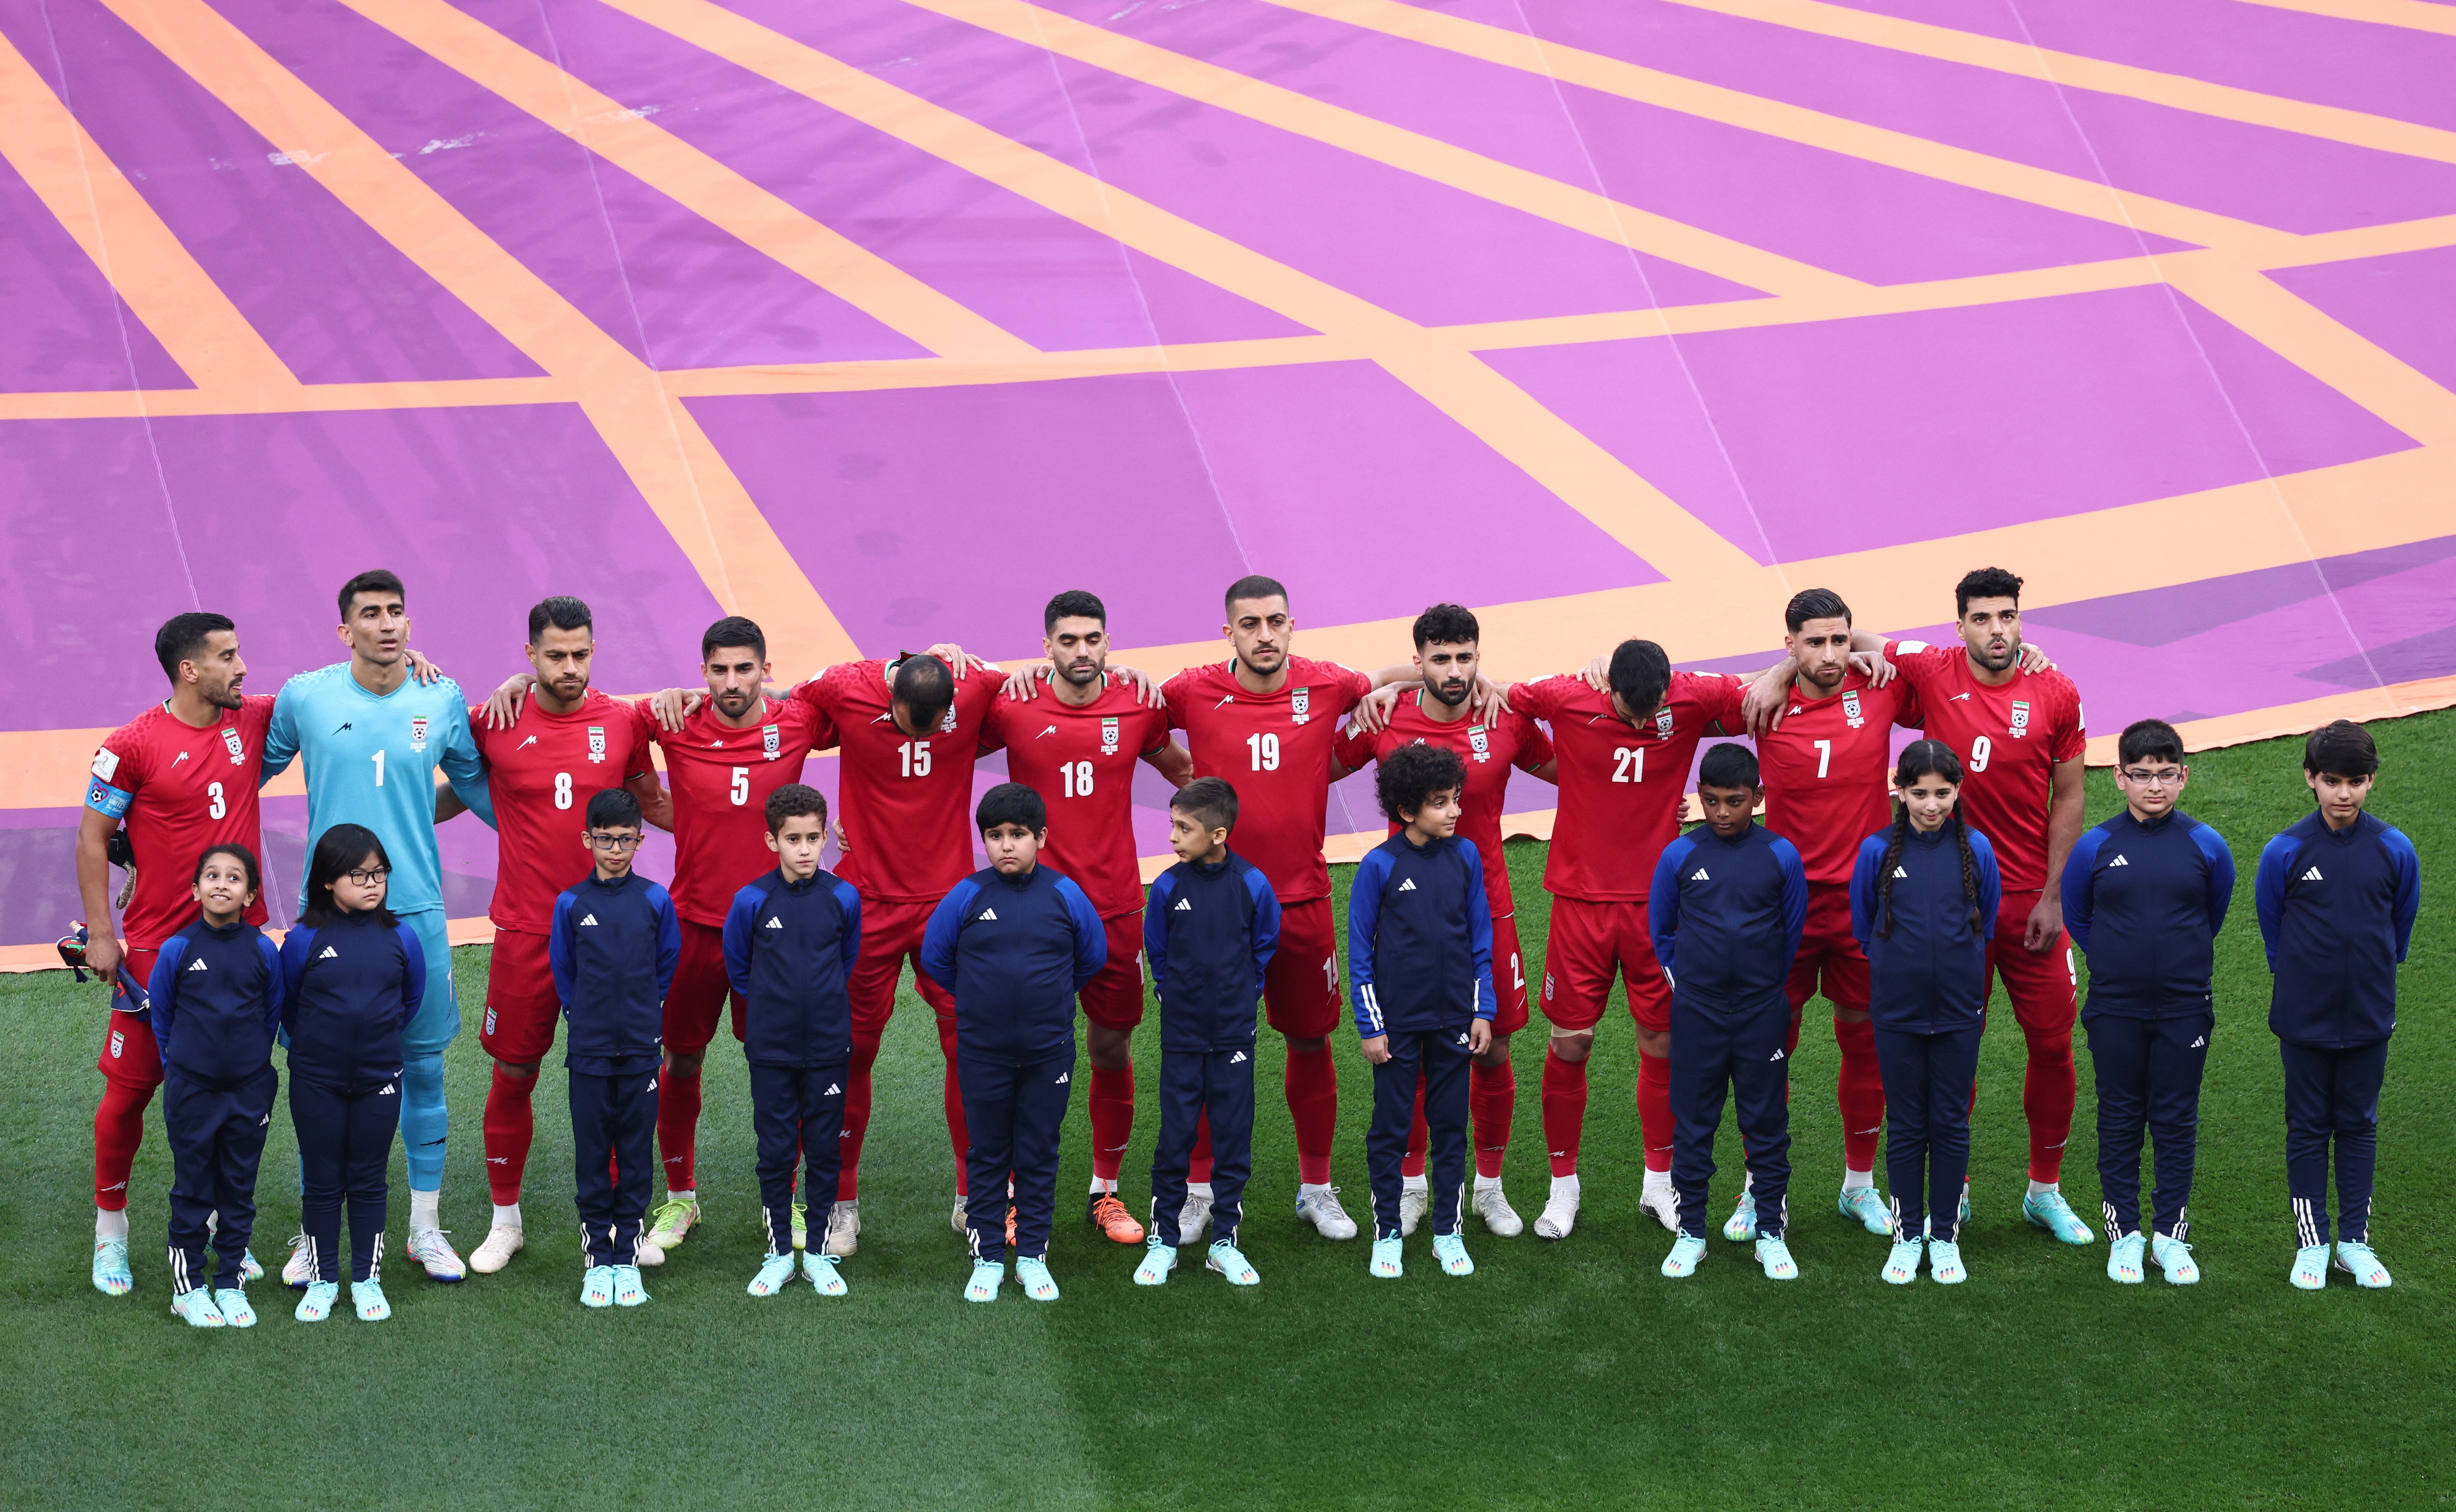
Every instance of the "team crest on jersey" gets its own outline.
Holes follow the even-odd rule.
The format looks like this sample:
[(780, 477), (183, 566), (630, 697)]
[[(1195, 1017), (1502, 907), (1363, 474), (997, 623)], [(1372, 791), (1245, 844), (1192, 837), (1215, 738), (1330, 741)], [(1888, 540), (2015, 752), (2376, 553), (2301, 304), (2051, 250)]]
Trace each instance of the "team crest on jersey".
[(1105, 755), (1115, 754), (1118, 748), (1120, 736), (1119, 721), (1113, 717), (1104, 717), (1101, 723), (1101, 753)]
[(220, 733), (231, 763), (235, 766), (243, 766), (245, 758), (242, 737), (235, 727), (225, 726)]
[(1861, 728), (1865, 724), (1858, 690), (1845, 690), (1842, 705), (1848, 726), (1853, 729)]
[(1293, 723), (1300, 725), (1307, 723), (1309, 719), (1309, 687), (1299, 687), (1292, 690), (1290, 705)]
[(956, 731), (958, 725), (957, 717), (954, 706), (952, 703), (943, 715), (938, 727), (941, 734), (951, 734)]
[(113, 1029), (109, 1037), (109, 1053), (112, 1058), (121, 1058), (124, 1046), (124, 1037), (122, 1032)]
[(2016, 700), (2011, 702), (2011, 716), (2010, 734), (2015, 738), (2024, 738), (2030, 722), (2030, 705), (2025, 701)]
[(592, 763), (603, 763), (606, 752), (606, 738), (604, 726), (587, 726), (588, 744), (588, 760)]
[(1474, 725), (1468, 729), (1468, 737), (1473, 759), (1481, 764), (1489, 760), (1489, 736), (1485, 726)]
[(782, 750), (780, 726), (772, 724), (762, 727), (763, 759), (773, 760), (779, 758)]
[(1668, 706), (1657, 711), (1655, 717), (1656, 733), (1659, 740), (1668, 741), (1672, 738), (1674, 729), (1674, 716)]
[(413, 750), (422, 753), (426, 744), (429, 725), (429, 718), (422, 716), (413, 716), (410, 721), (410, 738)]

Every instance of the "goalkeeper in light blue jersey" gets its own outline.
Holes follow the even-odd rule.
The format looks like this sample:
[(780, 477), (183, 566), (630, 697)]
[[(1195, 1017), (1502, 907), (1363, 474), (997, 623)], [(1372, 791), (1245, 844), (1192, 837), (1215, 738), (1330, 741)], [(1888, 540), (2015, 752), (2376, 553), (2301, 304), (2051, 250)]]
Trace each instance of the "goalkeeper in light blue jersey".
[[(459, 1032), (460, 1016), (445, 930), (434, 775), (440, 766), (459, 800), (491, 827), (495, 824), (485, 771), (468, 722), (464, 695), (448, 677), (422, 685), (408, 676), (409, 622), (400, 579), (379, 568), (355, 577), (339, 590), (340, 635), (351, 649), (350, 660), (290, 679), (277, 697), (262, 760), (267, 782), (303, 757), (309, 795), (309, 851), (334, 824), (356, 823), (375, 831), (397, 869), (389, 879), (386, 905), (422, 945), (426, 967), (423, 1001), (405, 1032), (400, 1126), (412, 1196), (407, 1252), (434, 1279), (460, 1281), (466, 1272), (440, 1227), (440, 1192), (448, 1127), (442, 1079), (442, 1052)], [(283, 1276), (304, 1268), (300, 1247)]]

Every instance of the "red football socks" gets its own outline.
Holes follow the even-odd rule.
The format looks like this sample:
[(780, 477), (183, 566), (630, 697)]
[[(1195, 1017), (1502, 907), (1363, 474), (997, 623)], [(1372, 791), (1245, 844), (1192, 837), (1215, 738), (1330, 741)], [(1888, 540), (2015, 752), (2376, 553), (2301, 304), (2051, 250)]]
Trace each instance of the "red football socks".
[(1425, 1173), (1429, 1133), (1424, 1109), (1424, 1088), (1421, 1075), (1416, 1090), (1413, 1114), (1408, 1145), (1402, 1163), (1402, 1176), (1409, 1178), (1422, 1177)]
[(1300, 1054), (1292, 1044), (1287, 1051), (1285, 1089), (1295, 1132), (1300, 1184), (1321, 1185), (1329, 1182), (1339, 1098), (1336, 1066), (1327, 1049)]
[(154, 1095), (152, 1088), (131, 1087), (106, 1078), (104, 1093), (94, 1116), (95, 1180), (95, 1206), (108, 1212), (126, 1209), (133, 1163), (143, 1137), (145, 1113)]
[(1093, 1175), (1099, 1180), (1114, 1182), (1119, 1177), (1123, 1154), (1131, 1138), (1135, 1114), (1135, 1074), (1131, 1064), (1114, 1071), (1092, 1067), (1087, 1107), (1094, 1138)]
[(1195, 1142), (1189, 1156), (1188, 1180), (1190, 1184), (1201, 1184), (1211, 1182), (1213, 1175), (1213, 1151), (1206, 1109), (1198, 1116)]
[(1499, 1066), (1473, 1065), (1470, 1073), (1470, 1099), (1476, 1175), (1492, 1179), (1501, 1176), (1504, 1157), (1510, 1139), (1516, 1093), (1514, 1066), (1505, 1060)]
[(857, 1030), (852, 1039), (840, 1145), (840, 1173), (836, 1201), (852, 1201), (858, 1199), (860, 1159), (872, 1107), (872, 1070), (879, 1049), (879, 1038), (875, 1033), (867, 1034)]
[(1668, 1059), (1641, 1053), (1636, 1092), (1636, 1102), (1641, 1120), (1646, 1167), (1648, 1172), (1668, 1172), (1671, 1166), (1674, 1120), (1670, 1105)]
[(702, 1079), (700, 1071), (685, 1073), (666, 1066), (659, 1077), (658, 1137), (667, 1191), (695, 1191), (695, 1136), (702, 1106)]
[[(516, 1206), (521, 1196), (526, 1162), (533, 1143), (534, 1124), (532, 1101), (537, 1076), (513, 1077), (499, 1065), (493, 1068), (481, 1123), (483, 1152), (492, 1201), (496, 1206)], [(660, 1116), (664, 1112), (661, 1077)]]
[(1841, 1058), (1836, 1098), (1842, 1121), (1847, 1170), (1873, 1172), (1884, 1121), (1885, 1100), (1879, 1064), (1875, 1054), (1873, 1027), (1869, 1021), (1846, 1022), (1837, 1015), (1833, 1025)]
[(1546, 1047), (1541, 1092), (1543, 1122), (1552, 1176), (1576, 1175), (1587, 1093), (1587, 1068), (1585, 1060), (1566, 1061)]
[(2022, 1103), (2030, 1135), (2029, 1179), (2051, 1184), (2058, 1182), (2060, 1166), (2073, 1121), (2077, 1092), (2077, 1077), (2071, 1029), (2033, 1032), (2024, 1026), (2028, 1053)]

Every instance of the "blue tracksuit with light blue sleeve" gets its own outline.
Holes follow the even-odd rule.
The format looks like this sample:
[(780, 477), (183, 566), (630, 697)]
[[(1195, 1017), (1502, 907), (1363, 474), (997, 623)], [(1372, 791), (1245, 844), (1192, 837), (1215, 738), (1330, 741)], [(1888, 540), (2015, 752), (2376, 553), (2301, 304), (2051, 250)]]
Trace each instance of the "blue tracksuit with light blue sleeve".
[(633, 871), (609, 879), (593, 873), (557, 898), (548, 933), (549, 961), (567, 1028), (565, 1046), (574, 1142), (576, 1189), (587, 1262), (591, 1266), (637, 1265), (638, 1244), (651, 1189), (664, 1006), (678, 963), (681, 942), (678, 917), (665, 889)]
[(2337, 1238), (2366, 1244), (2376, 1160), (2378, 1102), (2390, 1037), (2396, 1026), (2396, 975), (2408, 950), (2420, 903), (2420, 868), (2414, 846), (2402, 831), (2364, 811), (2344, 830), (2333, 830), (2317, 810), (2266, 844), (2255, 878), (2255, 902), (2273, 983), (2269, 1025), (2279, 1040), (2284, 1069), (2289, 1196), (2301, 1245), (2328, 1243), (2327, 1186), (2332, 1145), (2338, 1194)]
[(282, 941), (282, 1028), (288, 1051), (291, 1106), (300, 1159), (302, 1225), (312, 1265), (321, 1281), (338, 1281), (338, 1234), (342, 1205), (349, 1206), (352, 1281), (376, 1277), (387, 1211), (389, 1152), (401, 1119), (404, 1031), (419, 1011), (429, 976), (421, 936), (407, 923), (378, 912), (339, 913), (322, 925), (293, 928)]
[(442, 875), (434, 820), (434, 774), (440, 768), (462, 802), (491, 828), (495, 823), (485, 770), (470, 727), (464, 695), (448, 677), (422, 685), (410, 676), (389, 694), (379, 696), (358, 683), (347, 661), (293, 677), (277, 696), (263, 752), (262, 780), (269, 781), (303, 758), (309, 796), (309, 854), (323, 832), (337, 823), (358, 823), (377, 833), (393, 864), (384, 906), (419, 933), (428, 968), (424, 995), (406, 1034), (399, 1124), (413, 1190), (440, 1189), (448, 1128), (442, 1087), (441, 1052), (459, 1032), (460, 1018), (445, 925)]
[(797, 1162), (806, 1163), (804, 1189), (832, 1202), (840, 1175), (840, 1145), (852, 1035), (848, 982), (859, 955), (861, 904), (854, 887), (823, 868), (800, 880), (772, 870), (738, 891), (728, 909), (722, 935), (729, 983), (742, 1004), (757, 1150), (757, 1173), (771, 1256), (790, 1256), (793, 1185)]
[(1212, 1220), (1215, 1239), (1235, 1244), (1241, 1216), (1241, 1193), (1250, 1175), (1257, 1011), (1268, 964), (1276, 951), (1282, 910), (1266, 877), (1233, 850), (1216, 864), (1178, 862), (1151, 883), (1144, 918), (1144, 958), (1161, 1011), (1160, 1126), (1152, 1167), (1152, 1233), (1164, 1244), (1178, 1245), (1191, 1153), (1207, 1113), (1214, 1158)]
[(211, 1238), (220, 1263), (212, 1282), (218, 1288), (239, 1287), (253, 1225), (256, 1176), (278, 1081), (270, 1057), (280, 1022), (284, 982), (277, 947), (244, 920), (219, 929), (200, 918), (162, 944), (148, 988), (149, 1011), (164, 1071), (164, 1119), (174, 1159), (169, 1241), (174, 1291), (180, 1294), (207, 1283), (208, 1216), (219, 1214)]
[(2157, 1183), (2153, 1197), (2156, 1232), (2180, 1241), (2188, 1232), (2188, 1201), (2195, 1167), (2198, 1100), (2214, 1026), (2213, 985), (2215, 938), (2223, 926), (2237, 877), (2231, 851), (2219, 832), (2180, 810), (2144, 822), (2126, 809), (2078, 837), (2061, 875), (2065, 926), (2087, 959), (2091, 979), (2081, 1018), (2094, 1066), (2103, 1213), (2111, 1240), (2140, 1231), (2139, 1176), (2144, 1130), (2154, 1136)]
[(1374, 1067), (1375, 1103), (1366, 1144), (1378, 1235), (1398, 1236), (1405, 1157), (1421, 1077), (1428, 1134), (1432, 1218), (1435, 1235), (1457, 1233), (1465, 1176), (1471, 1023), (1494, 1018), (1497, 1007), (1491, 966), (1492, 924), (1480, 854), (1472, 842), (1454, 836), (1417, 845), (1402, 828), (1368, 852), (1359, 868), (1349, 899), (1349, 965), (1356, 1025), (1361, 1037), (1388, 1036), (1389, 1059)]
[(1761, 1236), (1780, 1239), (1786, 1227), (1789, 1159), (1787, 1046), (1791, 1016), (1786, 983), (1804, 930), (1809, 896), (1803, 863), (1792, 843), (1754, 823), (1728, 840), (1701, 825), (1667, 845), (1653, 874), (1648, 902), (1649, 929), (1656, 959), (1672, 984), (1670, 1093), (1675, 1120), (1673, 1172), (1684, 1234), (1706, 1238), (1713, 1142), (1728, 1092), (1735, 1105)]
[(1012, 1175), (1018, 1257), (1044, 1258), (1053, 1220), (1060, 1129), (1071, 1098), (1075, 992), (1107, 963), (1106, 930), (1096, 909), (1076, 884), (1043, 864), (1016, 877), (987, 868), (957, 884), (935, 909), (926, 929), (920, 959), (922, 970), (955, 998), (956, 1073), (970, 1136), (968, 1221), (974, 1258), (995, 1264), (1005, 1257), (1006, 1184)]

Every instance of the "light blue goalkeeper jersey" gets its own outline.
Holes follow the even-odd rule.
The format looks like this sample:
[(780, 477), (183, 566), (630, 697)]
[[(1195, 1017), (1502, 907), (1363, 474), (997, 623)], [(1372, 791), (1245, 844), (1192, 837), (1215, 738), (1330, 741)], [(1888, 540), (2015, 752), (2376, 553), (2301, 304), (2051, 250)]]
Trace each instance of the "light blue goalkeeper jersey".
[(387, 696), (374, 695), (355, 681), (347, 662), (293, 677), (277, 697), (263, 754), (263, 776), (268, 782), (303, 755), (309, 794), (309, 854), (324, 831), (337, 823), (359, 823), (379, 835), (393, 864), (386, 905), (398, 915), (441, 909), (440, 863), (434, 824), (434, 773), (440, 765), (460, 800), (490, 828), (495, 824), (487, 778), (467, 717), (463, 693), (449, 677), (421, 686), (413, 676)]

